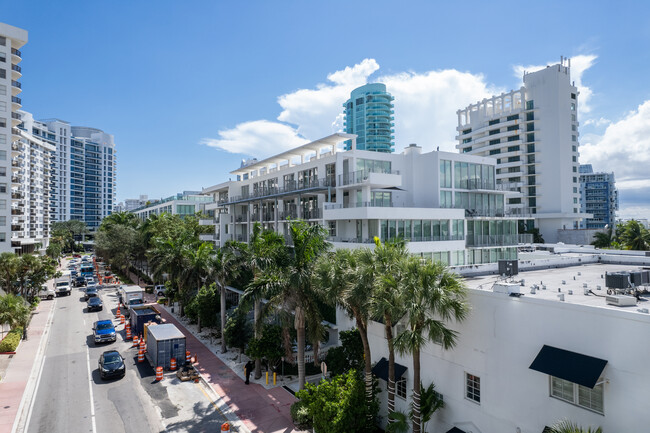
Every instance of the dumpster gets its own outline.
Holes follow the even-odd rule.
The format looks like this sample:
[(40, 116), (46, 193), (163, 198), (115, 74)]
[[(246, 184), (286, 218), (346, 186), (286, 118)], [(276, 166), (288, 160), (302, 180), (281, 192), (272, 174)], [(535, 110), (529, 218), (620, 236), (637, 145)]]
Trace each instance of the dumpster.
[(136, 335), (143, 335), (144, 331), (144, 325), (149, 322), (158, 322), (160, 314), (158, 310), (152, 305), (137, 305), (129, 308), (130, 312), (129, 317), (131, 329)]
[(152, 326), (148, 328), (148, 336), (146, 344), (148, 357), (151, 363), (154, 368), (160, 366), (166, 369), (170, 369), (171, 358), (175, 356), (178, 366), (183, 366), (185, 363), (186, 339), (183, 333), (173, 324), (162, 324), (160, 325)]

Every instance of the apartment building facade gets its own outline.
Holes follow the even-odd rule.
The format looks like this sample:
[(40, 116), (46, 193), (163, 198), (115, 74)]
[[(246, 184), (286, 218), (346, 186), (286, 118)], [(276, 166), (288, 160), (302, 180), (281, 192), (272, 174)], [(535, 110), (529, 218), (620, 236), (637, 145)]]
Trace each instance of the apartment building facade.
[[(411, 144), (401, 155), (355, 149), (356, 135), (337, 133), (260, 161), (254, 161), (231, 172), (237, 179), (202, 190), (215, 201), (204, 208), (215, 216), (214, 240), (218, 247), (230, 239), (247, 242), (256, 222), (289, 238), (288, 224), (291, 219), (302, 219), (325, 227), (335, 248), (373, 247), (375, 236), (383, 241), (399, 238), (407, 239), (410, 253), (452, 265), (491, 263), (501, 259), (517, 258), (517, 223), (506, 211), (504, 204), (508, 192), (497, 188), (495, 174), (495, 160), (488, 158), (444, 152), (422, 153), (420, 147)], [(343, 144), (349, 140), (353, 150), (344, 150)]]
[(184, 192), (159, 200), (154, 200), (135, 209), (129, 210), (125, 210), (133, 213), (142, 220), (146, 220), (151, 215), (159, 215), (166, 213), (183, 217), (195, 214), (204, 210), (205, 205), (212, 202), (212, 197), (202, 195), (200, 191), (182, 191)]
[(591, 164), (587, 164), (579, 166), (580, 178), (580, 196), (581, 212), (591, 214), (592, 217), (583, 219), (580, 223), (580, 229), (601, 229), (608, 225), (613, 226), (616, 221), (616, 212), (619, 208), (619, 200), (618, 191), (615, 184), (615, 178), (614, 173), (594, 172)]
[(579, 228), (579, 221), (588, 215), (581, 213), (579, 174), (578, 90), (570, 80), (570, 60), (562, 59), (561, 63), (533, 72), (524, 72), (522, 88), (478, 102), (458, 111), (457, 148), (460, 153), (494, 158), (497, 162), (497, 182), (515, 184), (518, 194), (508, 197), (507, 208), (519, 214), (521, 218), (538, 227), (546, 242), (557, 242), (557, 229)]
[[(350, 98), (344, 105), (344, 132), (357, 135), (356, 149), (389, 153), (394, 152), (394, 125), (393, 96), (387, 92), (385, 84), (379, 83), (370, 83), (352, 90)], [(352, 149), (352, 142), (346, 141), (346, 150)]]

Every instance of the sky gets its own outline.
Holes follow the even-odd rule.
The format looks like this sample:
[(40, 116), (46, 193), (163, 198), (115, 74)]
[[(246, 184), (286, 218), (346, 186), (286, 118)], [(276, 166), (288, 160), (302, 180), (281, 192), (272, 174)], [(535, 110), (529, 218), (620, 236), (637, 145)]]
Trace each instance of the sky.
[(39, 119), (57, 117), (74, 125), (95, 127), (114, 135), (118, 154), (117, 202), (144, 194), (152, 198), (166, 197), (184, 190), (198, 190), (228, 180), (244, 158), (262, 158), (336, 132), (342, 125), (342, 106), (352, 89), (368, 82), (384, 82), (394, 97), (396, 152), (415, 142), (425, 149), (455, 150), (456, 111), (483, 98), (522, 86), (522, 72), (559, 62), (561, 55), (572, 59), (571, 77), (579, 88), (580, 163), (591, 163), (596, 171), (615, 172), (620, 198), (620, 218), (650, 218), (650, 26), (650, 2), (560, 1), (530, 2), (477, 1), (451, 2), (415, 1), (190, 1), (94, 1), (0, 0), (0, 21), (29, 30), (29, 41), (23, 48), (22, 107)]

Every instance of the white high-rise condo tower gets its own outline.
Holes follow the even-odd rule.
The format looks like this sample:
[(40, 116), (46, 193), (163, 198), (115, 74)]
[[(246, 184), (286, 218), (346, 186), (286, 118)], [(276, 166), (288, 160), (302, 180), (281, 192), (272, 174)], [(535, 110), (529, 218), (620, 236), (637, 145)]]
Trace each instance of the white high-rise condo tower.
[(496, 181), (515, 193), (508, 198), (506, 205), (511, 214), (518, 214), (527, 224), (527, 228), (538, 227), (546, 242), (557, 242), (558, 230), (577, 228), (580, 220), (591, 215), (580, 213), (578, 131), (577, 109), (579, 92), (570, 79), (570, 60), (562, 58), (560, 63), (532, 73), (525, 72), (523, 79), (524, 85), (519, 89), (483, 100), (457, 111), (458, 119), (458, 148), (461, 153), (497, 158)]

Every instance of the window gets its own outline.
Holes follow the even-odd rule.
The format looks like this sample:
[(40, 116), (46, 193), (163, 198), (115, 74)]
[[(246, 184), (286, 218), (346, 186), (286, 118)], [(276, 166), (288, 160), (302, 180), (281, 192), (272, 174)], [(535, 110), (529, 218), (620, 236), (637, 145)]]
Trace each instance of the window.
[(0, 95), (6, 95), (6, 85), (0, 85)]
[(472, 132), (472, 129), (470, 128), (468, 129), (466, 129), (462, 131), (462, 134), (467, 134)]
[(576, 142), (577, 140), (577, 139), (576, 135), (572, 135), (572, 141)]
[(494, 139), (496, 140), (491, 140), (489, 141), (489, 145), (493, 145), (498, 144), (502, 141), (499, 139)]
[(401, 377), (396, 383), (396, 392), (397, 396), (406, 399), (407, 395), (406, 388), (407, 388), (406, 379), (405, 377)]
[(534, 153), (535, 151), (535, 145), (533, 144), (528, 144), (527, 147), (527, 152), (530, 153)]
[(602, 383), (596, 385), (593, 389), (562, 379), (556, 377), (550, 376), (550, 396), (598, 413), (604, 414), (604, 391)]
[(6, 119), (4, 118), (0, 118), (0, 127), (6, 127)]
[(534, 133), (528, 133), (527, 136), (527, 142), (533, 142), (535, 141), (535, 137)]
[(0, 193), (6, 193), (7, 191), (7, 184), (5, 183), (0, 183)]
[(571, 111), (575, 111), (576, 109), (576, 105), (575, 103), (571, 103)]
[(0, 209), (6, 209), (7, 201), (8, 200), (2, 199), (0, 199)]
[(499, 134), (501, 132), (500, 129), (493, 129), (495, 130), (490, 130), (489, 133), (490, 136), (493, 135)]
[(571, 99), (576, 99), (576, 94), (575, 93), (571, 93)]
[(530, 101), (526, 101), (526, 108), (527, 110), (531, 110), (534, 109), (534, 101), (532, 100), (528, 100)]
[(572, 145), (572, 151), (575, 152), (577, 151), (577, 147), (574, 145)]
[(577, 167), (575, 166), (573, 166), (573, 172), (577, 172)]
[(465, 373), (465, 378), (466, 386), (465, 397), (470, 400), (480, 404), (480, 377), (467, 373)]
[(494, 125), (500, 123), (500, 119), (489, 120), (489, 125)]
[(512, 115), (507, 117), (507, 121), (510, 121), (519, 119), (519, 115), (517, 113), (516, 115)]
[(0, 232), (0, 242), (6, 242), (6, 233), (4, 232)]
[(534, 119), (534, 114), (533, 112), (529, 112), (527, 113), (526, 114), (526, 121), (533, 121)]
[(490, 150), (489, 154), (491, 155), (500, 154), (500, 149), (492, 149), (494, 150)]
[(464, 144), (468, 143), (472, 141), (472, 140), (471, 136), (470, 138), (467, 138), (463, 139), (463, 144)]
[(576, 156), (572, 156), (572, 158), (573, 162), (577, 162), (577, 160)]
[(516, 136), (512, 136), (508, 137), (508, 142), (516, 141), (520, 139), (520, 136), (518, 135), (514, 135)]
[(518, 146), (509, 146), (507, 149), (508, 152), (512, 152), (521, 150), (520, 149), (520, 146), (516, 145)]
[(6, 226), (6, 216), (0, 216), (0, 226)]
[(6, 136), (7, 138), (6, 134), (0, 134), (0, 144), (6, 144)]
[(4, 69), (0, 69), (0, 78), (6, 78), (6, 70)]
[(517, 130), (519, 129), (519, 125), (512, 125), (507, 128), (508, 131), (512, 131)]

